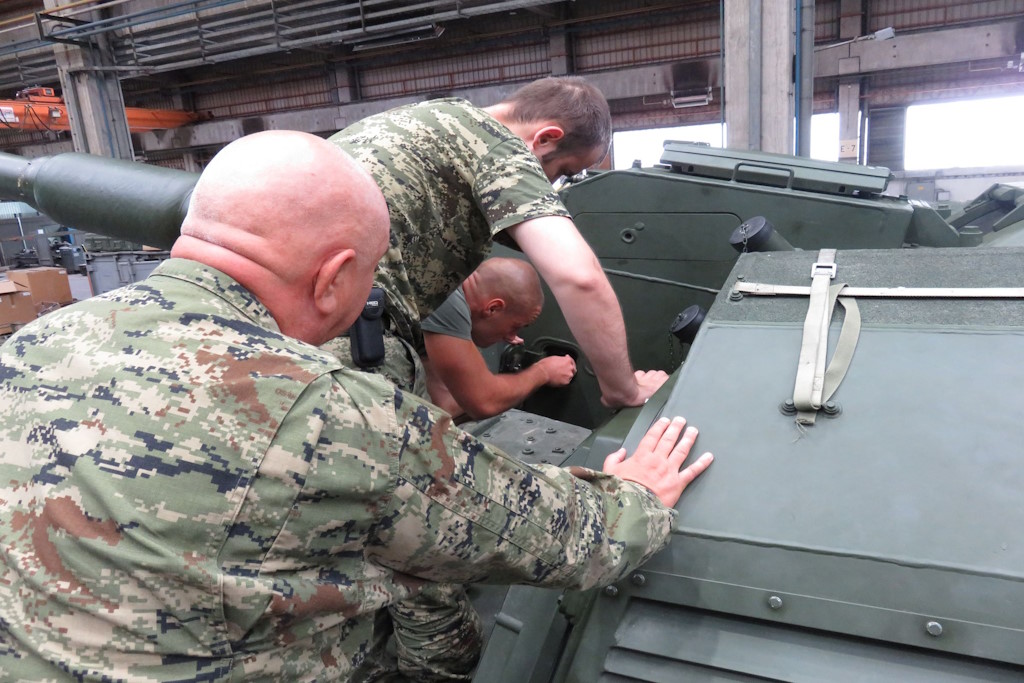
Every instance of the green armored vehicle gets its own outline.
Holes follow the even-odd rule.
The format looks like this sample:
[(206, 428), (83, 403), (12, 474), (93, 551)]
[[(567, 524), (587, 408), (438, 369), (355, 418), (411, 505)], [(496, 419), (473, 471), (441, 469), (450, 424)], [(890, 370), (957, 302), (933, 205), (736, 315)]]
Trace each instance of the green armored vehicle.
[[(978, 209), (954, 223), (923, 202), (882, 195), (891, 176), (888, 169), (816, 161), (774, 154), (723, 150), (692, 144), (667, 142), (660, 166), (599, 173), (564, 190), (563, 198), (581, 232), (599, 257), (621, 301), (632, 358), (639, 368), (676, 368), (687, 351), (691, 323), (711, 305), (742, 251), (831, 248), (850, 249), (950, 248), (1009, 243), (1024, 220), (1013, 201), (981, 201)], [(526, 409), (592, 428), (609, 417), (600, 405), (598, 387), (592, 373), (584, 372), (562, 396), (541, 395), (528, 401)], [(558, 340), (569, 338), (569, 330), (550, 296), (527, 349), (543, 354), (560, 350)], [(999, 186), (989, 191), (1012, 195), (1013, 187)]]
[[(602, 173), (566, 189), (564, 198), (582, 232), (606, 267), (622, 303), (633, 361), (639, 366), (675, 370), (668, 384), (645, 407), (608, 417), (596, 404), (596, 384), (583, 373), (573, 386), (529, 399), (526, 410), (596, 427), (563, 463), (599, 467), (604, 453), (621, 445), (632, 448), (657, 416), (684, 415), (701, 429), (700, 447), (716, 452), (716, 463), (684, 495), (672, 544), (628, 580), (586, 595), (563, 595), (514, 586), (499, 611), (476, 681), (978, 681), (1022, 680), (1024, 665), (1024, 549), (1015, 532), (1024, 520), (1020, 364), (1013, 360), (1024, 352), (1024, 251), (1015, 247), (1024, 224), (1024, 189), (998, 185), (947, 218), (922, 203), (882, 195), (888, 171), (667, 143), (660, 166)], [(526, 332), (526, 355), (572, 344), (553, 302)], [(823, 293), (845, 282), (837, 303)]]
[[(1024, 250), (982, 249), (839, 250), (827, 264), (816, 250), (742, 255), (711, 307), (681, 369), (638, 414), (619, 415), (598, 429), (565, 462), (597, 468), (608, 448), (634, 445), (657, 416), (683, 414), (701, 429), (700, 447), (715, 451), (716, 463), (684, 493), (672, 544), (629, 579), (589, 595), (559, 597), (514, 587), (499, 612), (478, 681), (1012, 681), (1024, 676), (1024, 549), (1017, 531), (1024, 522), (1021, 408), (1024, 371), (1015, 359), (1024, 353), (1024, 288), (1020, 287)], [(818, 364), (824, 388), (816, 410), (800, 407), (816, 376), (798, 382), (809, 329), (823, 332), (811, 349), (827, 348), (840, 369), (843, 330), (857, 328), (849, 309), (859, 311), (859, 332), (842, 381), (830, 397), (829, 370)], [(831, 325), (827, 302), (812, 316), (812, 276), (855, 289)], [(813, 413), (813, 425), (801, 422), (801, 412)]]
[[(565, 203), (606, 269), (622, 303), (634, 364), (672, 372), (669, 382), (643, 407), (610, 413), (599, 404), (596, 380), (584, 370), (567, 388), (543, 390), (517, 410), (470, 426), (474, 432), (524, 460), (599, 467), (605, 455), (623, 445), (630, 449), (658, 416), (682, 414), (701, 429), (699, 448), (716, 453), (716, 463), (684, 493), (672, 544), (622, 583), (581, 594), (521, 587), (483, 587), (475, 597), (489, 627), (488, 642), (475, 678), (479, 683), (733, 681), (1019, 681), (1024, 675), (1024, 547), (1017, 534), (1024, 525), (1024, 424), (1020, 419), (1024, 370), (1015, 358), (1024, 351), (1024, 251), (1015, 245), (1022, 221), (1014, 188), (998, 187), (948, 218), (923, 204), (883, 195), (889, 171), (670, 143), (658, 167), (599, 173), (564, 190)], [(173, 241), (193, 176), (159, 170), (151, 188), (132, 165), (56, 156), (42, 162), (0, 158), (0, 197), (23, 200), (76, 227), (166, 247)], [(527, 343), (493, 359), (511, 370), (549, 353), (581, 354), (551, 296), (541, 318), (523, 332)], [(118, 167), (90, 173), (94, 186), (79, 190), (58, 168), (84, 161)], [(115, 203), (117, 212), (92, 214), (90, 207)], [(121, 189), (103, 181), (111, 173), (124, 180)]]

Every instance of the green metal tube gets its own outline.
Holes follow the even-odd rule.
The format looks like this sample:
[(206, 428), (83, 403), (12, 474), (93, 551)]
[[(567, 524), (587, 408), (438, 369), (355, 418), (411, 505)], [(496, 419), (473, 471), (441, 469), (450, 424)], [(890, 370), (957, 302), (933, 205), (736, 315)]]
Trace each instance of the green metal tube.
[(24, 202), (64, 226), (161, 248), (169, 248), (177, 238), (198, 175), (144, 164), (78, 153), (68, 153), (32, 159), (0, 152), (0, 199)]

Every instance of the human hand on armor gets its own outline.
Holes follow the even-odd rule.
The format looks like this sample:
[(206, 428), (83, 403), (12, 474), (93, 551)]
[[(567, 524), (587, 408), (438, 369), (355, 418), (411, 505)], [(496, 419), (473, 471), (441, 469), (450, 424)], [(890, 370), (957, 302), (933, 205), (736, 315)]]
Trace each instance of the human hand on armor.
[(670, 420), (664, 416), (654, 423), (640, 442), (634, 454), (628, 459), (624, 447), (606, 457), (602, 471), (640, 484), (652, 491), (667, 507), (674, 507), (686, 487), (712, 463), (713, 454), (705, 453), (693, 463), (684, 469), (680, 470), (696, 440), (698, 432), (694, 426), (684, 430), (686, 420), (678, 416)]
[(613, 408), (637, 406), (643, 405), (668, 379), (668, 374), (660, 369), (650, 371), (635, 371), (634, 376), (636, 384), (635, 393), (631, 399), (623, 401), (611, 401), (602, 396), (601, 401), (606, 407)]

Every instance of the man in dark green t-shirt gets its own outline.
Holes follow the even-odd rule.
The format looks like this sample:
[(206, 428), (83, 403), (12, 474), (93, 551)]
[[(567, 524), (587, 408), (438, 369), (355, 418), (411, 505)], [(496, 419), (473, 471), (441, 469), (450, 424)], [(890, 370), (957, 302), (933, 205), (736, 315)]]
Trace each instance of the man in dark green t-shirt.
[(536, 270), (528, 262), (511, 258), (492, 258), (484, 261), (444, 303), (421, 323), (426, 353), (423, 359), (427, 374), (427, 384), (431, 402), (447, 411), (456, 418), (481, 419), (498, 414), (518, 404), (542, 386), (564, 387), (575, 376), (576, 366), (571, 355), (550, 355), (515, 373), (492, 373), (479, 349), (500, 343), (523, 344), (518, 332), (537, 318), (543, 306), (543, 293)]

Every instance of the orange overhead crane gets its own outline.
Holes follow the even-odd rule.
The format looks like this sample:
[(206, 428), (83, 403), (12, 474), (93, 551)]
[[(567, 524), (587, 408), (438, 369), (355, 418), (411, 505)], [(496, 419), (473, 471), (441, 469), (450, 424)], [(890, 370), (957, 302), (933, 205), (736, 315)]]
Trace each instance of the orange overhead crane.
[[(13, 100), (0, 100), (0, 131), (6, 128), (27, 131), (66, 131), (71, 129), (66, 106), (62, 98), (56, 95), (53, 88), (45, 87), (31, 87), (19, 91)], [(142, 132), (160, 129), (176, 128), (199, 120), (199, 115), (183, 111), (125, 107), (129, 131), (134, 132)]]

